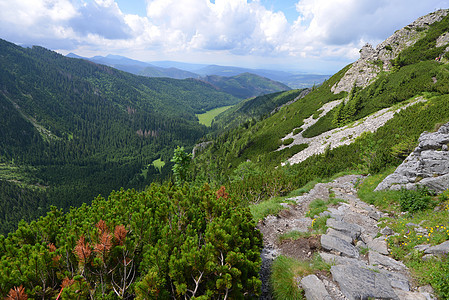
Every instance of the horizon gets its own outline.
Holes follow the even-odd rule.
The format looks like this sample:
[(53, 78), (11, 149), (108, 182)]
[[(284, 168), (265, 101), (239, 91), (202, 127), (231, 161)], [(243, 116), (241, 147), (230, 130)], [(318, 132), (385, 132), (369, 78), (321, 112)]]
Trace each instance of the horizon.
[(283, 0), (132, 0), (36, 0), (31, 4), (24, 0), (14, 1), (0, 0), (0, 38), (21, 45), (38, 45), (65, 55), (71, 52), (83, 57), (118, 55), (144, 62), (170, 61), (194, 64), (213, 65), (316, 74), (332, 74), (359, 58), (359, 50), (366, 42), (376, 46), (398, 30), (422, 16), (442, 8), (449, 8), (449, 0), (420, 1), (416, 0), (379, 1), (341, 0)]

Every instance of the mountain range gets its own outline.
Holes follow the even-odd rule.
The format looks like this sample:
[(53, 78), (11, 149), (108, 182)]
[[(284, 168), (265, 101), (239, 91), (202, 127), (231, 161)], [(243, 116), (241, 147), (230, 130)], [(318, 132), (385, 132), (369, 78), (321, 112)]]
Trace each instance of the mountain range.
[[(158, 61), (148, 63), (127, 58), (127, 57), (117, 55), (97, 56), (85, 58), (69, 52), (68, 57), (86, 59), (98, 63), (107, 65), (133, 74), (151, 77), (168, 77), (178, 79), (194, 78), (208, 80), (209, 76), (216, 77), (218, 76), (223, 77), (222, 81), (228, 78), (233, 81), (236, 76), (246, 73), (251, 74), (256, 77), (261, 81), (261, 77), (282, 83), (286, 85), (277, 91), (293, 88), (293, 89), (310, 87), (321, 84), (329, 75), (299, 73), (299, 74), (290, 72), (262, 69), (254, 69), (238, 67), (214, 65), (194, 64), (171, 61)], [(254, 97), (259, 95), (250, 95)], [(273, 89), (272, 92), (277, 92)]]

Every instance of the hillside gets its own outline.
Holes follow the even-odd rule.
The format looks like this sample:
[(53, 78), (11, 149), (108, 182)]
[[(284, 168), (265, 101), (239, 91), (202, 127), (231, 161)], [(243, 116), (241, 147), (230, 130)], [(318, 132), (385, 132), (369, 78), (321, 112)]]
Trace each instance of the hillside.
[(243, 73), (238, 75), (230, 77), (214, 76), (207, 76), (202, 79), (206, 81), (217, 87), (220, 90), (228, 93), (236, 97), (244, 99), (256, 96), (282, 91), (290, 90), (290, 88), (282, 83), (278, 82), (256, 75), (248, 73)]
[[(150, 182), (167, 176), (170, 169), (169, 161), (176, 145), (191, 146), (207, 132), (207, 128), (198, 123), (195, 113), (221, 106), (236, 104), (239, 100), (231, 95), (218, 91), (209, 84), (194, 79), (180, 80), (136, 76), (108, 67), (83, 60), (68, 58), (40, 47), (23, 48), (2, 40), (0, 44), (0, 80), (1, 84), (0, 101), (0, 147), (1, 179), (8, 181), (1, 184), (30, 188), (44, 194), (39, 201), (24, 201), (19, 194), (4, 193), (1, 203), (2, 214), (9, 214), (14, 209), (23, 212), (22, 216), (16, 213), (0, 226), (2, 232), (14, 228), (20, 218), (28, 219), (46, 211), (50, 204), (65, 208), (87, 202), (100, 193), (107, 193), (122, 186), (142, 188)], [(161, 173), (151, 165), (158, 158), (168, 163)], [(17, 190), (12, 186), (9, 191)]]
[(292, 90), (290, 91), (273, 93), (247, 99), (235, 105), (231, 108), (220, 114), (213, 120), (213, 130), (225, 130), (237, 127), (241, 124), (248, 122), (254, 122), (268, 116), (273, 113), (282, 106), (295, 101), (305, 96), (310, 90), (308, 89), (301, 90)]

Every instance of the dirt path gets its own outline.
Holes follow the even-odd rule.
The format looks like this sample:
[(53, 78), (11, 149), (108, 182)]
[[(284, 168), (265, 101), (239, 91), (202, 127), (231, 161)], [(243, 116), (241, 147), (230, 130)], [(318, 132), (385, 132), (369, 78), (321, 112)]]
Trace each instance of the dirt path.
[[(319, 252), (323, 260), (331, 264), (331, 274), (320, 273), (315, 275), (310, 275), (313, 283), (308, 287), (306, 279), (297, 278), (309, 299), (366, 299), (370, 298), (389, 299), (432, 299), (430, 294), (416, 292), (411, 280), (408, 269), (401, 263), (388, 256), (389, 252), (385, 240), (386, 236), (377, 226), (378, 220), (387, 215), (379, 211), (374, 207), (365, 203), (358, 198), (355, 186), (358, 181), (363, 180), (364, 176), (354, 175), (348, 175), (337, 178), (333, 182), (316, 184), (314, 188), (304, 195), (288, 199), (295, 201), (295, 205), (285, 204), (286, 209), (282, 211), (276, 216), (269, 216), (258, 224), (258, 228), (263, 234), (264, 248), (262, 252), (262, 268), (261, 272), (262, 286), (262, 294), (260, 299), (271, 299), (269, 284), (270, 267), (273, 260), (280, 254), (302, 260), (310, 259), (315, 252)], [(329, 200), (330, 194), (336, 198), (346, 201), (330, 208), (326, 213), (329, 217), (327, 221), (328, 231), (324, 235), (280, 242), (279, 237), (283, 234), (295, 230), (301, 232), (308, 232), (312, 224), (312, 219), (305, 216), (309, 208), (309, 203), (315, 199)]]

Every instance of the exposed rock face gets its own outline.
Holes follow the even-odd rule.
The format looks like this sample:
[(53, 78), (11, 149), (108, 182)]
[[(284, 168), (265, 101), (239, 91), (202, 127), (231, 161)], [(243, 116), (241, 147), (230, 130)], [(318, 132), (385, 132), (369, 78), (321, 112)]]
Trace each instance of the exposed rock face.
[(431, 133), (424, 132), (420, 137), (418, 146), (393, 173), (388, 176), (377, 186), (376, 191), (388, 189), (398, 190), (402, 188), (411, 189), (415, 189), (417, 185), (425, 186), (434, 191), (439, 193), (449, 188), (449, 153), (448, 149), (449, 139), (449, 123), (444, 124), (437, 132)]
[[(374, 49), (371, 45), (367, 44), (360, 50), (360, 59), (356, 61), (346, 73), (341, 80), (332, 87), (332, 92), (337, 94), (343, 91), (349, 92), (355, 84), (358, 87), (365, 87), (378, 75), (381, 70), (391, 70), (391, 60), (396, 58), (402, 50), (413, 45), (421, 37), (425, 35), (425, 30), (429, 28), (429, 25), (442, 20), (448, 13), (449, 9), (442, 9), (429, 14), (418, 19), (409, 25), (397, 31)], [(444, 35), (437, 40), (439, 47), (448, 43), (448, 35)]]

